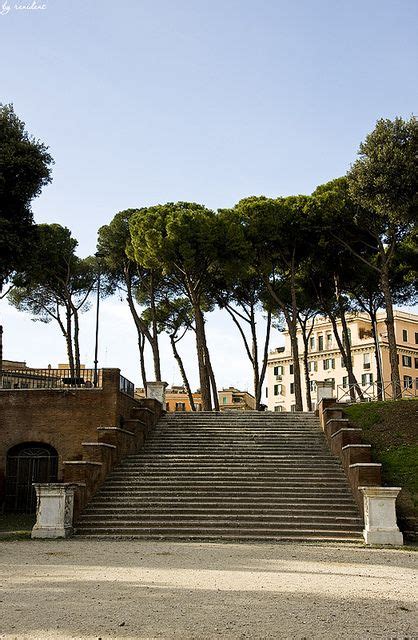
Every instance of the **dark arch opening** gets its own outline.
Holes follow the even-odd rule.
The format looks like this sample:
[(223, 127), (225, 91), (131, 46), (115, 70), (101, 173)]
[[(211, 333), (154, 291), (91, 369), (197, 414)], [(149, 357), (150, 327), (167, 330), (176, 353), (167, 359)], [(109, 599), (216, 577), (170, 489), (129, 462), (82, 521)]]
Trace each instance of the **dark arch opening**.
[(58, 469), (58, 453), (51, 445), (38, 442), (25, 442), (14, 446), (8, 451), (6, 465), (6, 511), (16, 513), (23, 513), (30, 514), (36, 511), (36, 493), (32, 485), (36, 482), (56, 482)]

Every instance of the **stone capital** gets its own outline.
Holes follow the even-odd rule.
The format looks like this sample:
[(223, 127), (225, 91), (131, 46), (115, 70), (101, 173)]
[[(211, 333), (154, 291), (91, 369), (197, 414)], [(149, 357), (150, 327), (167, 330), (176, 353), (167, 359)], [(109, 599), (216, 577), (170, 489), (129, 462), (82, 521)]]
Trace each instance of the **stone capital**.
[(151, 382), (146, 382), (146, 397), (149, 399), (154, 399), (158, 401), (162, 404), (164, 410), (165, 408), (165, 390), (168, 385), (168, 382), (158, 381), (153, 381)]

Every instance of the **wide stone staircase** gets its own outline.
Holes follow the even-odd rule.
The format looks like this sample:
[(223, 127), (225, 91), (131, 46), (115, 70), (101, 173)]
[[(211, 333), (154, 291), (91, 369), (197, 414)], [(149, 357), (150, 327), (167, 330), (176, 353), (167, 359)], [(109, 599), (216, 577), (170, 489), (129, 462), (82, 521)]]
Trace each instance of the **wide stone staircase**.
[(208, 412), (168, 414), (162, 417), (138, 454), (128, 456), (109, 475), (99, 491), (87, 506), (78, 521), (77, 535), (90, 538), (106, 537), (122, 538), (226, 540), (361, 540), (362, 522), (339, 462), (330, 452), (316, 417), (309, 413), (287, 414), (255, 412), (206, 413)]

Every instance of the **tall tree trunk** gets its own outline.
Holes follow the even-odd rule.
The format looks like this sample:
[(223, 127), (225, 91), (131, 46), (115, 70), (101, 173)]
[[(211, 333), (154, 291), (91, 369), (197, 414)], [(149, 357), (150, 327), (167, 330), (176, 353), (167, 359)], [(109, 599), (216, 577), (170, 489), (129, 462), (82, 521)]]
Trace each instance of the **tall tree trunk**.
[(301, 383), (301, 377), (299, 355), (299, 350), (297, 336), (297, 324), (298, 308), (296, 296), (295, 279), (295, 271), (294, 256), (292, 262), (292, 272), (290, 289), (291, 291), (291, 295), (292, 309), (289, 329), (293, 353), (294, 375), (295, 397), (296, 411), (303, 411), (303, 407)]
[(204, 411), (212, 411), (211, 393), (208, 366), (207, 368), (206, 347), (206, 340), (204, 324), (204, 317), (199, 305), (196, 301), (193, 305), (194, 310), (195, 324), (196, 344), (200, 384), (200, 390), (202, 398), (202, 407)]
[(66, 340), (67, 348), (67, 352), (69, 363), (70, 375), (73, 379), (75, 376), (74, 355), (73, 350), (72, 332), (71, 309), (66, 306), (66, 328), (64, 334)]
[(256, 409), (260, 411), (261, 405), (262, 386), (264, 382), (267, 365), (268, 357), (268, 350), (270, 337), (272, 314), (269, 309), (267, 317), (267, 325), (264, 346), (262, 367), (260, 372), (259, 379), (258, 387), (256, 391)]
[(76, 377), (80, 377), (81, 373), (80, 353), (79, 338), (79, 320), (77, 308), (73, 307), (74, 327), (74, 351), (75, 369), (75, 373)]
[(212, 366), (208, 349), (206, 344), (206, 358), (209, 378), (212, 391), (213, 402), (214, 410), (216, 411), (220, 411), (219, 400), (216, 382)]
[[(144, 384), (144, 389), (146, 393), (146, 383), (144, 356), (145, 340), (146, 338), (153, 349), (153, 339), (146, 325), (142, 321), (136, 309), (132, 293), (132, 288), (129, 273), (125, 273), (125, 280), (127, 288), (127, 300), (129, 308), (137, 330), (141, 371)], [(156, 361), (154, 357), (154, 366)]]
[(137, 328), (138, 343), (140, 359), (140, 365), (141, 375), (143, 386), (144, 391), (146, 395), (146, 385), (147, 379), (146, 375), (145, 356), (145, 338), (143, 334)]
[(346, 366), (349, 365), (347, 368), (349, 378), (350, 380), (350, 371), (351, 373), (351, 379), (353, 381), (349, 383), (355, 385), (355, 389), (358, 395), (359, 399), (363, 400), (364, 398), (363, 393), (359, 384), (354, 374), (352, 363), (352, 355), (350, 338), (350, 334), (347, 323), (346, 318), (345, 312), (342, 306), (340, 306), (340, 317), (342, 325), (342, 329), (343, 341), (345, 346), (346, 358)]
[(155, 298), (154, 277), (151, 273), (151, 285), (150, 298), (151, 306), (152, 328), (152, 338), (151, 345), (153, 356), (155, 377), (156, 381), (161, 381), (161, 370), (158, 337), (157, 316), (156, 311)]
[(177, 349), (176, 342), (174, 334), (170, 334), (170, 340), (174, 356), (179, 368), (184, 385), (186, 389), (191, 409), (194, 413), (196, 411), (196, 407), (194, 401), (193, 395), (191, 389), (186, 373), (182, 359)]
[(160, 357), (159, 352), (158, 337), (153, 337), (150, 343), (153, 355), (154, 371), (156, 381), (161, 381)]
[(381, 286), (384, 297), (386, 310), (386, 317), (385, 321), (387, 329), (388, 342), (391, 371), (391, 379), (393, 399), (397, 399), (402, 397), (402, 391), (400, 381), (398, 358), (394, 323), (393, 300), (390, 283), (388, 264), (387, 260), (385, 258), (382, 263), (381, 278)]
[(383, 385), (381, 365), (380, 356), (380, 347), (378, 338), (377, 319), (377, 313), (373, 306), (371, 302), (368, 311), (371, 321), (371, 327), (372, 335), (374, 343), (377, 378), (376, 382), (377, 388), (377, 396), (378, 400), (383, 400)]
[(250, 311), (250, 325), (252, 340), (251, 352), (252, 352), (253, 375), (254, 383), (254, 394), (256, 401), (256, 410), (259, 410), (259, 406), (257, 406), (257, 395), (259, 390), (260, 384), (259, 373), (258, 350), (258, 345), (256, 329), (256, 325), (254, 309), (254, 304), (251, 304)]
[(299, 350), (297, 336), (297, 325), (292, 313), (291, 315), (287, 309), (284, 313), (288, 328), (290, 338), (293, 362), (294, 385), (295, 403), (295, 410), (298, 412), (303, 410), (303, 406), (301, 384), (301, 375), (299, 357)]
[(296, 411), (303, 411), (303, 405), (301, 387), (301, 376), (299, 358), (299, 352), (297, 336), (297, 317), (298, 311), (296, 297), (296, 292), (293, 275), (292, 277), (291, 288), (291, 312), (289, 309), (277, 295), (273, 288), (269, 279), (265, 277), (264, 281), (267, 288), (274, 301), (278, 304), (285, 317), (290, 337), (293, 361), (294, 382), (295, 402), (295, 407)]
[(307, 332), (307, 320), (306, 316), (303, 320), (299, 315), (299, 322), (302, 334), (304, 348), (303, 355), (303, 361), (305, 382), (306, 392), (305, 390), (307, 410), (312, 412), (312, 401), (310, 385), (310, 380), (308, 359), (309, 347), (309, 339), (313, 329), (313, 324), (309, 332)]
[(330, 319), (332, 326), (334, 335), (346, 368), (347, 372), (349, 385), (350, 399), (353, 402), (355, 402), (355, 396), (356, 392), (361, 399), (363, 396), (361, 389), (358, 383), (353, 371), (351, 355), (351, 350), (349, 358), (343, 342), (340, 337), (338, 331), (337, 323), (335, 315), (330, 311), (326, 313)]

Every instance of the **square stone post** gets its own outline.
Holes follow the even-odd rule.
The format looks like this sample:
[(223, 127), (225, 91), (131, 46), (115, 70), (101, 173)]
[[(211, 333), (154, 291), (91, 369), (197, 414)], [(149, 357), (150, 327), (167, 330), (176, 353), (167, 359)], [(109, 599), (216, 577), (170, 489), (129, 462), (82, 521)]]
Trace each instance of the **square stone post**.
[(165, 396), (165, 390), (168, 385), (168, 382), (156, 381), (146, 382), (146, 395), (147, 399), (154, 399), (160, 402), (164, 411), (166, 407)]
[(367, 544), (373, 544), (403, 546), (403, 536), (398, 528), (396, 518), (396, 498), (402, 488), (374, 486), (365, 487), (363, 486), (358, 489), (363, 493), (364, 499), (364, 517), (365, 527), (363, 531), (364, 538)]
[(316, 381), (317, 397), (317, 404), (324, 399), (332, 399), (334, 396), (334, 392), (333, 383), (328, 381)]
[(31, 538), (67, 538), (72, 536), (73, 532), (73, 521), (74, 493), (77, 485), (68, 483), (34, 483), (37, 499), (36, 522), (32, 530)]

